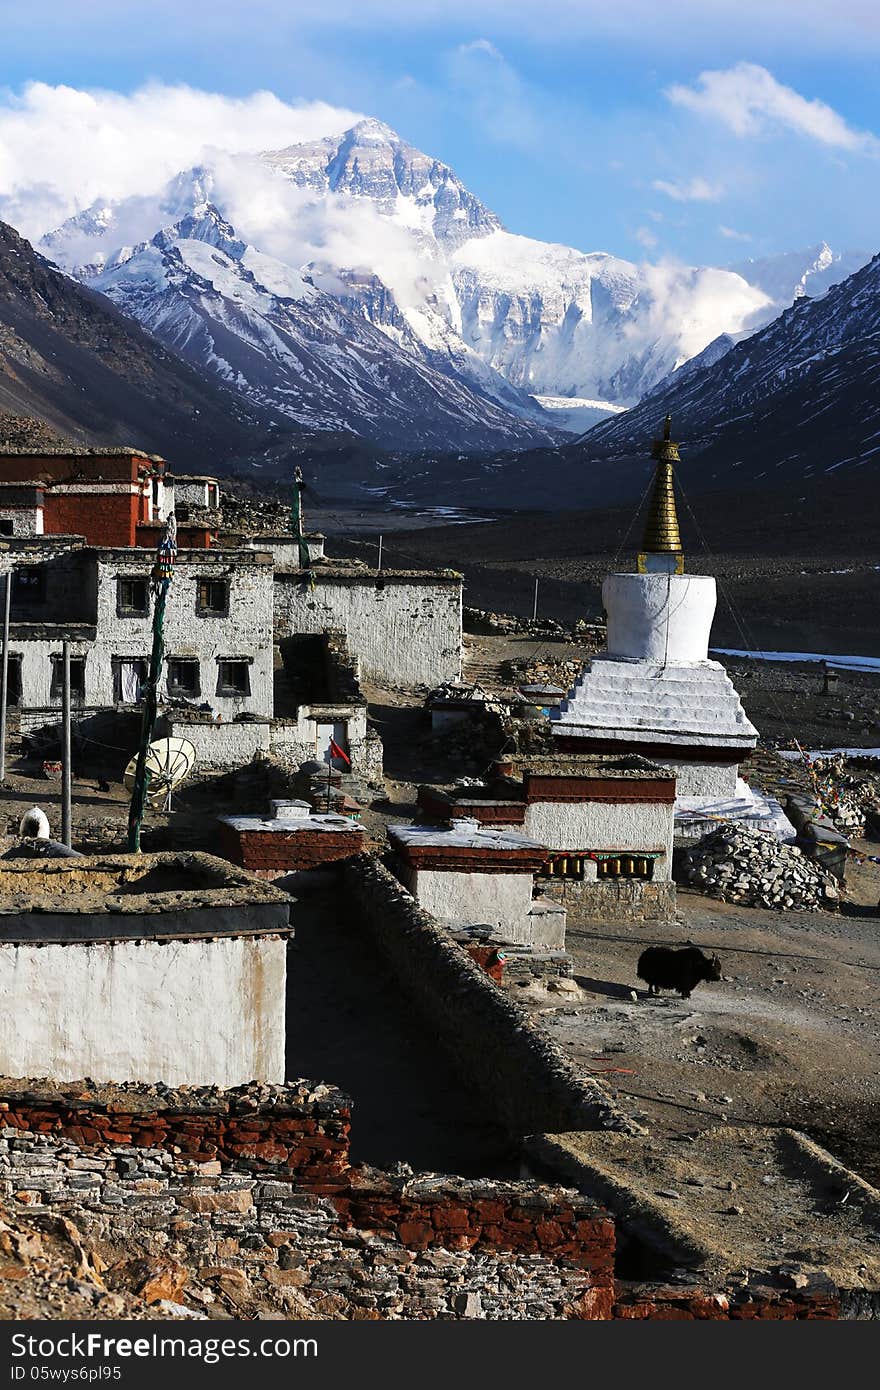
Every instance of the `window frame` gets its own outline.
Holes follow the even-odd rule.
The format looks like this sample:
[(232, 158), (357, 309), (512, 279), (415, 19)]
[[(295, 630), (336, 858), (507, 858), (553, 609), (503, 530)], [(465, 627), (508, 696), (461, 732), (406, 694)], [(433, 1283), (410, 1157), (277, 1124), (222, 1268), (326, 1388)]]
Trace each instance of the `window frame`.
[[(168, 656), (167, 660), (166, 689), (169, 696), (183, 698), (192, 698), (201, 695), (201, 663), (197, 657)], [(172, 667), (176, 665), (184, 665), (195, 669), (195, 680), (194, 687), (190, 689), (180, 687), (176, 682), (172, 683)]]
[[(86, 664), (87, 656), (83, 653), (71, 653), (70, 658), (71, 680), (71, 703), (84, 704), (86, 693)], [(50, 683), (50, 701), (63, 701), (63, 653), (50, 653), (51, 672)], [(75, 683), (74, 674), (75, 666), (79, 670), (81, 678), (79, 689)]]
[[(229, 616), (230, 590), (230, 580), (228, 576), (218, 577), (201, 575), (196, 578), (195, 608), (197, 617), (209, 619), (214, 618), (224, 618)], [(222, 608), (208, 606), (202, 603), (202, 587), (207, 586), (222, 586), (224, 595)]]
[[(149, 578), (144, 575), (129, 574), (116, 575), (116, 608), (117, 616), (123, 618), (148, 618), (150, 614), (150, 600)], [(123, 602), (123, 587), (127, 584), (144, 584), (144, 608), (136, 608)]]
[[(146, 655), (140, 655), (112, 654), (111, 659), (111, 668), (114, 705), (122, 705), (126, 708), (136, 708), (143, 700), (142, 689), (149, 677), (150, 664), (149, 659)], [(137, 700), (133, 702), (127, 702), (122, 699), (121, 676), (121, 667), (123, 663), (128, 664), (140, 661), (142, 668), (142, 675), (139, 682), (141, 689)]]
[[(222, 697), (248, 698), (252, 692), (250, 674), (250, 669), (253, 663), (253, 659), (249, 657), (217, 657), (217, 670), (216, 695)], [(224, 683), (223, 675), (224, 667), (234, 666), (243, 668), (245, 679), (245, 689), (239, 689)]]

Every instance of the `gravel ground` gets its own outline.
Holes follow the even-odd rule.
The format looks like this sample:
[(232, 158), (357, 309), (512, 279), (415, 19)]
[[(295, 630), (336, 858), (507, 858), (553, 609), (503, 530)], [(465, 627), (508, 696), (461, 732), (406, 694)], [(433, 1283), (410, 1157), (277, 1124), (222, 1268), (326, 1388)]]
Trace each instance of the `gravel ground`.
[[(876, 903), (880, 889), (880, 865), (864, 865), (855, 870), (850, 900), (843, 913), (799, 913), (739, 908), (680, 891), (678, 924), (664, 928), (617, 924), (569, 928), (567, 942), (581, 994), (558, 1005), (532, 988), (521, 992), (555, 1039), (576, 1062), (603, 1075), (635, 1115), (645, 1117), (655, 1133), (673, 1135), (717, 1124), (784, 1123), (802, 1128), (875, 1184), (880, 1180), (880, 1085), (876, 1062), (880, 1040), (880, 941)], [(720, 955), (725, 978), (715, 984), (701, 984), (687, 1002), (669, 994), (650, 1000), (636, 974), (637, 957), (647, 943), (682, 945), (689, 941)]]

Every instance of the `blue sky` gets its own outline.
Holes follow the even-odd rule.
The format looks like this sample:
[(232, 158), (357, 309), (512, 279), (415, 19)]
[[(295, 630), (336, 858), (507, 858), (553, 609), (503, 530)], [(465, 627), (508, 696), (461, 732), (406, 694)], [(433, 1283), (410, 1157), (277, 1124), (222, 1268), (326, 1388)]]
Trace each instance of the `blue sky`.
[[(51, 96), (27, 97), (28, 83), (130, 94), (153, 83), (152, 124), (125, 127), (133, 167), (143, 159), (142, 140), (166, 142), (171, 162), (186, 113), (173, 101), (162, 129), (163, 89), (181, 84), (233, 99), (268, 90), (286, 104), (323, 103), (380, 117), (413, 143), (448, 162), (513, 231), (627, 257), (721, 264), (827, 240), (836, 248), (880, 250), (880, 113), (877, 95), (880, 7), (876, 0), (768, 0), (669, 0), (663, 5), (640, 0), (469, 0), (324, 0), (257, 0), (183, 5), (157, 0), (146, 6), (101, 0), (42, 0), (29, 7), (2, 0), (3, 87), (0, 91), (0, 198), (14, 186), (22, 208), (26, 182), (62, 185), (79, 157), (100, 168), (102, 138), (92, 146)], [(73, 152), (66, 155), (59, 123), (65, 124)], [(191, 157), (182, 142), (180, 164)]]

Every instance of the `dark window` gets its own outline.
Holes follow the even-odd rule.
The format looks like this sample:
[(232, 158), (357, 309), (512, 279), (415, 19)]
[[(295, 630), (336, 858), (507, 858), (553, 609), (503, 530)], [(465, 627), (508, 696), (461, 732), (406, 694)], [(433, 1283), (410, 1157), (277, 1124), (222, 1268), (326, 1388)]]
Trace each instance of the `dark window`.
[(19, 706), (21, 701), (21, 670), (22, 658), (21, 654), (10, 653), (8, 659), (8, 666), (6, 696), (6, 705), (15, 707)]
[(45, 568), (41, 566), (17, 566), (13, 572), (13, 581), (12, 598), (20, 603), (31, 605), (44, 604), (46, 596), (46, 575)]
[(203, 578), (198, 581), (198, 586), (196, 612), (200, 616), (227, 616), (229, 605), (229, 585), (228, 580), (209, 579)]
[(141, 699), (143, 686), (146, 682), (148, 671), (146, 659), (138, 657), (112, 657), (112, 663), (114, 698), (115, 703), (136, 704)]
[[(81, 702), (85, 699), (85, 656), (71, 656), (69, 660), (70, 668), (70, 684), (71, 700)], [(63, 658), (59, 653), (51, 656), (52, 668), (50, 698), (61, 700), (63, 693)]]
[(167, 686), (168, 694), (186, 697), (196, 696), (200, 694), (200, 668), (198, 660), (182, 658), (170, 658), (168, 662), (167, 677)]
[(0, 535), (11, 536), (15, 533), (13, 529), (14, 524), (12, 519), (0, 519)]
[(217, 695), (250, 695), (249, 667), (250, 663), (245, 660), (218, 660), (218, 672)]
[(120, 576), (117, 580), (117, 615), (122, 616), (147, 616), (149, 611), (149, 585), (146, 577), (125, 577)]

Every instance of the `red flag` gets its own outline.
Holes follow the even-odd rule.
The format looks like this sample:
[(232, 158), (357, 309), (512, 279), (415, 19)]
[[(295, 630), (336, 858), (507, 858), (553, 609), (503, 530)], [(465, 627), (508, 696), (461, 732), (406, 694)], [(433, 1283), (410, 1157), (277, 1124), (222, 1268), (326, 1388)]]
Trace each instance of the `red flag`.
[(339, 758), (345, 762), (347, 766), (351, 767), (351, 760), (349, 756), (340, 746), (335, 740), (331, 738), (329, 749), (331, 757)]

